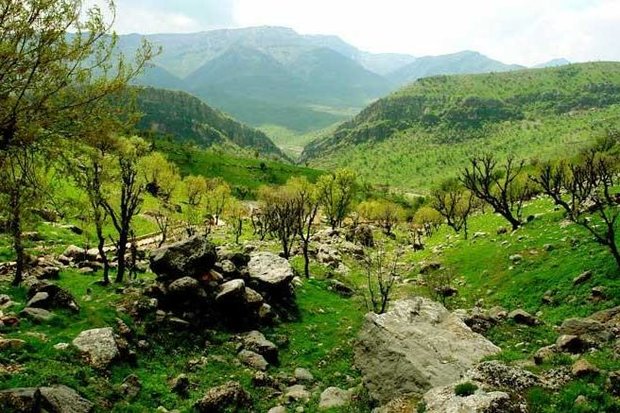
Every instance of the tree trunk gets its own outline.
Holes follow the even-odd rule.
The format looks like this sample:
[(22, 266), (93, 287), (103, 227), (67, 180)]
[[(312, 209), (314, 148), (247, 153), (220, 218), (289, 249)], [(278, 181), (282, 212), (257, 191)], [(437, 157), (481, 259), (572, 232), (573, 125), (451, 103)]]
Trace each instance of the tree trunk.
[(609, 245), (609, 248), (611, 253), (615, 260), (618, 267), (619, 269), (620, 267), (620, 253), (618, 250), (617, 244), (616, 244), (615, 240), (612, 240)]
[(117, 261), (118, 265), (117, 270), (117, 275), (115, 281), (117, 283), (122, 283), (123, 281), (126, 268), (126, 261), (125, 257), (127, 250), (128, 234), (127, 230), (123, 229), (119, 235), (119, 240), (117, 250)]
[(110, 267), (109, 261), (106, 255), (104, 247), (105, 245), (105, 238), (103, 234), (103, 230), (101, 222), (96, 222), (96, 229), (98, 240), (98, 250), (102, 260), (103, 266), (103, 285), (110, 285), (109, 273)]
[(13, 283), (16, 286), (20, 285), (23, 280), (23, 276), (25, 264), (25, 251), (22, 240), (22, 235), (21, 214), (19, 208), (15, 207), (13, 211), (12, 233), (13, 237), (14, 248), (16, 255), (16, 268)]
[(302, 245), (304, 261), (304, 274), (306, 278), (310, 278), (310, 274), (309, 265), (310, 261), (309, 256), (309, 246), (307, 241), (302, 241)]

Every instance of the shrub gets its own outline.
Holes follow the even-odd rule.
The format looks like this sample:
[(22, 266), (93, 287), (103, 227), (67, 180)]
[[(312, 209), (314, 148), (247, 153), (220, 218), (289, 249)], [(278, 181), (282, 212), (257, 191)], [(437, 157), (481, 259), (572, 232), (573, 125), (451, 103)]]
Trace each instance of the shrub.
[(460, 384), (455, 387), (454, 391), (456, 396), (466, 397), (471, 395), (475, 393), (476, 390), (478, 390), (478, 386), (470, 382), (466, 382)]

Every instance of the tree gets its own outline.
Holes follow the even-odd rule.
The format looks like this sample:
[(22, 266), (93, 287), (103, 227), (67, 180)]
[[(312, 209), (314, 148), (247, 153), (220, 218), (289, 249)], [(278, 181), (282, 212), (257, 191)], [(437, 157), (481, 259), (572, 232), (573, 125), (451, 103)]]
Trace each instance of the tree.
[(158, 152), (154, 152), (141, 160), (141, 169), (143, 173), (146, 184), (146, 191), (150, 193), (157, 201), (157, 207), (151, 212), (161, 233), (160, 248), (167, 240), (174, 212), (174, 207), (172, 204), (172, 196), (181, 179), (178, 171), (178, 167), (167, 160), (167, 158)]
[(239, 245), (239, 240), (243, 232), (243, 224), (246, 217), (248, 213), (247, 207), (240, 201), (234, 198), (230, 199), (229, 206), (226, 211), (226, 216), (233, 233), (235, 239), (235, 243)]
[(553, 201), (565, 211), (567, 217), (573, 222), (583, 227), (591, 233), (597, 242), (608, 249), (620, 269), (620, 253), (617, 246), (616, 235), (618, 220), (620, 216), (620, 199), (614, 190), (618, 184), (618, 176), (620, 170), (618, 157), (594, 150), (589, 150), (577, 159), (570, 162), (562, 161), (556, 164), (549, 162), (542, 166), (538, 175), (532, 178)]
[(197, 227), (203, 222), (203, 218), (202, 207), (207, 190), (207, 184), (204, 177), (189, 175), (184, 178), (182, 182), (184, 197), (184, 204), (183, 213), (187, 234), (190, 236), (194, 235)]
[(346, 169), (342, 169), (330, 174), (321, 175), (317, 183), (318, 198), (324, 214), (327, 218), (329, 223), (333, 229), (340, 227), (350, 210), (357, 187), (355, 173)]
[(440, 213), (448, 225), (457, 233), (463, 230), (465, 239), (468, 239), (468, 219), (474, 208), (474, 197), (472, 193), (461, 186), (457, 180), (448, 180), (441, 187), (433, 192), (433, 208)]
[(136, 137), (130, 138), (120, 138), (113, 157), (117, 167), (113, 173), (111, 182), (120, 183), (120, 188), (109, 185), (108, 190), (102, 201), (103, 207), (109, 215), (118, 235), (116, 255), (118, 264), (116, 282), (123, 282), (126, 266), (127, 245), (130, 239), (133, 218), (139, 213), (143, 200), (143, 196), (147, 185), (140, 172), (140, 162), (147, 153), (148, 145), (143, 139)]
[(304, 177), (293, 177), (287, 183), (287, 188), (292, 195), (295, 204), (294, 209), (294, 213), (297, 221), (296, 225), (304, 259), (304, 274), (306, 278), (310, 278), (310, 270), (309, 266), (310, 262), (309, 251), (310, 242), (314, 231), (314, 222), (318, 213), (319, 205), (317, 194), (316, 186), (312, 184)]
[(368, 249), (365, 252), (363, 261), (362, 261), (366, 275), (368, 294), (366, 301), (367, 308), (377, 314), (383, 314), (387, 309), (392, 296), (393, 288), (401, 272), (399, 268), (399, 260), (402, 256), (403, 252), (399, 249), (393, 253), (388, 253), (384, 245), (380, 244), (375, 251)]
[(413, 220), (414, 225), (424, 231), (425, 236), (431, 236), (444, 222), (443, 218), (439, 212), (434, 208), (428, 206), (424, 206), (419, 208), (414, 215)]
[(222, 215), (232, 199), (231, 189), (229, 185), (221, 180), (212, 180), (211, 185), (208, 184), (208, 191), (206, 195), (206, 213), (208, 217), (210, 217), (214, 225), (218, 226), (220, 216)]
[(464, 170), (461, 176), (461, 181), (465, 187), (481, 200), (492, 206), (495, 212), (503, 216), (511, 225), (514, 231), (522, 225), (521, 214), (523, 204), (531, 195), (531, 189), (525, 175), (521, 173), (524, 166), (524, 161), (516, 162), (513, 157), (509, 157), (500, 169), (496, 160), (490, 153), (482, 156), (470, 158), (470, 166)]
[(274, 188), (268, 187), (263, 187), (259, 189), (259, 199), (261, 203), (261, 210), (267, 226), (272, 234), (280, 241), (282, 248), (282, 256), (287, 259), (291, 256), (291, 249), (296, 236), (299, 233), (297, 209), (298, 205), (292, 193), (283, 187)]
[[(85, 12), (83, 0), (24, 0), (20, 1), (5, 1), (0, 4), (0, 166), (2, 175), (14, 179), (15, 187), (3, 186), (6, 191), (0, 194), (8, 199), (12, 208), (24, 208), (26, 204), (24, 194), (39, 192), (40, 188), (27, 186), (36, 184), (30, 165), (23, 160), (53, 159), (59, 138), (80, 139), (84, 128), (90, 128), (97, 108), (123, 89), (153, 55), (153, 49), (145, 42), (136, 53), (135, 63), (129, 64), (115, 53), (117, 37), (109, 32), (112, 22), (106, 22), (100, 8), (95, 7)], [(10, 224), (15, 240), (23, 225), (24, 211), (13, 210), (10, 219), (14, 221)], [(15, 281), (20, 282), (24, 266), (23, 246), (20, 241), (15, 243), (17, 258)], [(114, 16), (114, 4), (110, 1), (106, 4)]]
[(366, 201), (360, 204), (357, 209), (359, 214), (369, 220), (377, 222), (383, 229), (386, 235), (391, 236), (393, 227), (399, 222), (401, 221), (405, 213), (402, 207), (392, 202), (385, 200), (373, 200), (371, 201)]

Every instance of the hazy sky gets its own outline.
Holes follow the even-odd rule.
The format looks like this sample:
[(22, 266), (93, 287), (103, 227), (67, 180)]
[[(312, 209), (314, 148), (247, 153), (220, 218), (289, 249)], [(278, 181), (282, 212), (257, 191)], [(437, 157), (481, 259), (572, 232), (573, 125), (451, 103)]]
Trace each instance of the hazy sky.
[(120, 33), (135, 33), (191, 32), (220, 28), (274, 25), (290, 27), (304, 34), (335, 34), (361, 49), (373, 52), (401, 52), (418, 56), (442, 54), (468, 49), (478, 51), (505, 62), (530, 65), (562, 56), (572, 61), (599, 60), (620, 60), (620, 0), (341, 0), (116, 0), (118, 14), (115, 28)]

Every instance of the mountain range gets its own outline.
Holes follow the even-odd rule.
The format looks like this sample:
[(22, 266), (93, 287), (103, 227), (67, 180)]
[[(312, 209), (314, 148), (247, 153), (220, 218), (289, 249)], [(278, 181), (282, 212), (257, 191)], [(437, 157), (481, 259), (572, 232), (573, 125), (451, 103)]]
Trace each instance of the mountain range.
[[(349, 119), (371, 102), (418, 78), (440, 74), (502, 72), (521, 68), (520, 66), (504, 64), (475, 52), (468, 51), (444, 56), (418, 57), (401, 54), (373, 54), (362, 51), (335, 36), (313, 35), (300, 35), (291, 29), (279, 27), (256, 27), (252, 28), (219, 30), (189, 34), (161, 34), (145, 36), (151, 43), (162, 48), (162, 53), (154, 59), (153, 63), (136, 82), (141, 85), (186, 91), (202, 99), (209, 104), (254, 127), (279, 126), (297, 133), (306, 133)], [(143, 36), (135, 34), (120, 36), (119, 45), (123, 53), (130, 53), (137, 48)]]

